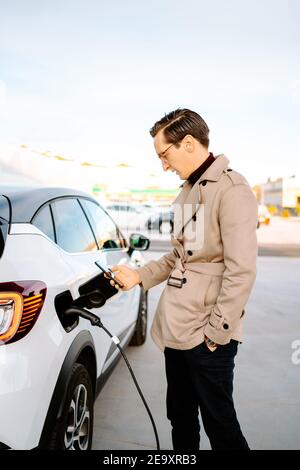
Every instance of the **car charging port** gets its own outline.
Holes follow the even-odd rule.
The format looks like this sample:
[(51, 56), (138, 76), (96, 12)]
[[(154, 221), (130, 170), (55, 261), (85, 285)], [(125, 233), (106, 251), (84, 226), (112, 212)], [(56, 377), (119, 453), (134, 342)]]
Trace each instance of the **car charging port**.
[[(115, 295), (119, 291), (113, 286), (111, 286), (109, 280), (105, 278), (102, 272), (84, 284), (79, 287), (79, 291), (80, 297), (78, 300), (81, 298), (88, 298), (90, 294), (95, 293), (96, 296), (101, 294), (104, 299), (104, 303), (97, 306), (100, 307), (110, 298)], [(83, 307), (92, 308), (87, 305), (77, 304)], [(99, 300), (100, 302), (100, 297)]]
[(69, 309), (74, 302), (70, 291), (68, 290), (58, 294), (55, 298), (54, 305), (60, 322), (66, 332), (72, 331), (78, 324), (79, 320), (77, 315), (65, 315), (65, 311)]
[(69, 312), (68, 316), (64, 313), (72, 307), (87, 308), (87, 309), (100, 308), (105, 304), (107, 300), (118, 292), (114, 287), (110, 285), (109, 281), (105, 278), (103, 273), (101, 273), (79, 287), (79, 292), (80, 296), (74, 300), (69, 290), (63, 292), (57, 295), (55, 299), (55, 306), (58, 317), (62, 325), (66, 332), (72, 331), (78, 324), (78, 315), (73, 315)]

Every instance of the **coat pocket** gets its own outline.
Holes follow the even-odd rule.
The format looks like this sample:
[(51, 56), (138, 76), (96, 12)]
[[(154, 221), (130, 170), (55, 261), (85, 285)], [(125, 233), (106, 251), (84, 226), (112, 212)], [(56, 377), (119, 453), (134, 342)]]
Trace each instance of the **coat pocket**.
[(211, 276), (210, 277), (210, 282), (207, 288), (204, 299), (204, 307), (209, 306), (214, 306), (220, 293), (221, 288), (222, 284), (222, 275), (213, 275)]
[(191, 334), (196, 333), (199, 329), (204, 327), (209, 321), (211, 313), (211, 307), (206, 307), (206, 308), (200, 311), (194, 311), (192, 312), (193, 318), (193, 322), (191, 326)]
[(185, 300), (187, 306), (189, 310), (194, 311), (205, 311), (205, 307), (208, 305), (206, 301), (209, 288), (212, 281), (212, 276), (207, 274), (197, 273), (187, 270), (184, 274), (186, 281), (183, 285), (182, 296)]

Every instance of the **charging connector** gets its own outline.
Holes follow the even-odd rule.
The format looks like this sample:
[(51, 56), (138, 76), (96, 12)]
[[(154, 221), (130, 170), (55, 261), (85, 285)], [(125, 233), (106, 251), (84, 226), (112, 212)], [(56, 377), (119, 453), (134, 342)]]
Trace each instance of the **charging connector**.
[(113, 336), (112, 339), (112, 340), (117, 346), (120, 342), (120, 341), (118, 337), (117, 336)]

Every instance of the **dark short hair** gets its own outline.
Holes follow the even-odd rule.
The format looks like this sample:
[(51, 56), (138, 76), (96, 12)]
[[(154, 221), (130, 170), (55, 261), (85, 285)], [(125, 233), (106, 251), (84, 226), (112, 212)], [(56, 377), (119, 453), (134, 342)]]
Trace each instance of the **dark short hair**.
[(199, 114), (188, 109), (177, 109), (167, 114), (161, 119), (154, 124), (150, 131), (151, 136), (155, 137), (159, 131), (163, 129), (163, 134), (168, 143), (176, 143), (183, 139), (187, 134), (191, 135), (201, 143), (204, 147), (208, 148), (209, 144), (209, 129), (206, 123)]

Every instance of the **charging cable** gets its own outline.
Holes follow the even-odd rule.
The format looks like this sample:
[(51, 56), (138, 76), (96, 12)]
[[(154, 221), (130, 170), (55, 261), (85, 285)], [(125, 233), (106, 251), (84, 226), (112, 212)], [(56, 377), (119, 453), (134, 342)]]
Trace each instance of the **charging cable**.
[(129, 362), (120, 344), (120, 340), (117, 336), (113, 336), (105, 327), (102, 323), (100, 318), (96, 315), (83, 308), (75, 306), (72, 306), (65, 311), (65, 315), (76, 315), (89, 320), (92, 325), (103, 329), (116, 345), (120, 352), (128, 368), (138, 392), (143, 402), (148, 414), (152, 424), (155, 436), (156, 442), (157, 450), (160, 450), (160, 445), (157, 431), (155, 423), (153, 417), (146, 401), (139, 386), (135, 376), (133, 372)]

